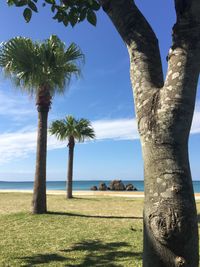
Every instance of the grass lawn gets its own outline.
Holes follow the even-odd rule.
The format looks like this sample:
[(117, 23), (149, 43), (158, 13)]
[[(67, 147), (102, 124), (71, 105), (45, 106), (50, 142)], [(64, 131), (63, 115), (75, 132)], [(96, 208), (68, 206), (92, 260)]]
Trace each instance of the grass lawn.
[[(64, 196), (58, 196), (54, 195), (48, 196), (48, 207), (49, 213), (44, 215), (31, 215), (30, 211), (31, 201), (31, 194), (19, 193), (0, 193), (0, 267), (38, 266), (58, 266), (90, 267), (94, 266), (109, 267), (142, 267), (142, 208), (143, 202), (141, 199), (110, 197), (87, 197), (75, 198), (71, 200), (65, 200)], [(197, 201), (198, 213), (200, 213), (200, 201)]]

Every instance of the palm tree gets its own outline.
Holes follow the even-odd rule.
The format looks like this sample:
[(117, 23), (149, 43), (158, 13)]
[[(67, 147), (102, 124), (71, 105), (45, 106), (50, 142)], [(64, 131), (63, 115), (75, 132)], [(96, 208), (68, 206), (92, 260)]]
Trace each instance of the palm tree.
[(68, 159), (68, 163), (67, 184), (67, 198), (72, 198), (72, 190), (73, 168), (73, 157), (74, 153), (75, 141), (80, 142), (84, 142), (86, 138), (87, 139), (93, 139), (95, 138), (95, 134), (94, 129), (93, 129), (89, 120), (83, 118), (78, 120), (76, 119), (72, 116), (67, 116), (65, 119), (61, 120), (57, 120), (53, 122), (50, 126), (49, 130), (50, 134), (55, 135), (58, 139), (62, 141), (64, 140), (68, 140), (69, 155)]
[(52, 98), (55, 93), (63, 93), (68, 85), (73, 74), (78, 75), (80, 74), (80, 69), (78, 65), (78, 60), (83, 60), (83, 55), (78, 47), (73, 42), (67, 49), (64, 44), (57, 36), (53, 35), (42, 43), (34, 42), (30, 38), (17, 37), (1, 44), (0, 49), (0, 64), (6, 76), (7, 76), (18, 86), (32, 96), (34, 95), (36, 99), (36, 103), (38, 114), (38, 131), (37, 144), (36, 167), (33, 198), (33, 213), (44, 213), (47, 211), (46, 202), (46, 162), (47, 140), (47, 129), (48, 113), (51, 106)]

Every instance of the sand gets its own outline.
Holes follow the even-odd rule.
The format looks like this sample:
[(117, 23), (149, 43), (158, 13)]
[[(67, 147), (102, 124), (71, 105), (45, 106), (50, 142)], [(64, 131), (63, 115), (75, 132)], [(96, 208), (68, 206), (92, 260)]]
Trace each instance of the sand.
[[(144, 192), (135, 191), (131, 192), (127, 192), (119, 191), (121, 192), (105, 191), (91, 191), (87, 190), (89, 191), (73, 191), (73, 195), (76, 196), (106, 196), (117, 197), (140, 198), (144, 198)], [(47, 190), (47, 194), (52, 195), (64, 195), (67, 193), (63, 190)], [(32, 190), (0, 190), (0, 193), (21, 192), (19, 193), (32, 193)], [(195, 198), (196, 200), (200, 200), (200, 193), (195, 193)]]

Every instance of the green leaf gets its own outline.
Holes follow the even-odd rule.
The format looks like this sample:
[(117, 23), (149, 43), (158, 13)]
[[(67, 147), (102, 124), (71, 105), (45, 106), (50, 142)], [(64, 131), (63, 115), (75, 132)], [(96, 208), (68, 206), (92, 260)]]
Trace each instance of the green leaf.
[(68, 22), (68, 17), (66, 15), (63, 19), (63, 23), (66, 27), (67, 26), (69, 21)]
[(96, 26), (97, 20), (95, 12), (91, 10), (89, 10), (87, 14), (87, 19), (89, 23), (95, 26)]
[(14, 0), (7, 0), (7, 4), (10, 6), (14, 4), (15, 4)]
[(20, 0), (22, 1), (17, 1), (19, 2), (15, 1), (15, 5), (19, 7), (20, 6), (24, 6), (28, 4), (28, 1), (26, 0)]
[(33, 2), (29, 2), (28, 4), (29, 8), (35, 12), (38, 12), (38, 10), (36, 6)]
[(93, 1), (92, 5), (92, 9), (96, 11), (98, 11), (100, 8), (101, 7), (99, 3), (95, 1)]
[(71, 8), (71, 9), (68, 15), (68, 19), (72, 27), (78, 22), (79, 14), (78, 16), (77, 9), (75, 8)]
[(18, 1), (14, 1), (16, 6), (19, 7), (24, 6), (28, 4), (28, 1), (26, 0), (19, 0), (21, 1), (16, 2)]
[[(52, 17), (58, 21), (58, 22), (62, 22), (66, 26), (70, 23), (72, 27), (78, 23), (84, 21), (85, 19), (91, 24), (95, 26), (96, 26), (97, 22), (96, 11), (100, 9), (100, 5), (97, 0), (45, 0), (41, 0), (43, 6), (45, 6), (45, 4), (49, 4), (51, 9), (51, 12), (56, 16)], [(6, 0), (7, 4), (10, 6), (24, 7), (24, 11), (23, 15), (27, 23), (28, 22), (30, 21), (32, 16), (32, 12), (38, 12), (39, 10), (38, 6), (40, 1), (38, 0)], [(67, 16), (67, 18), (64, 17)]]
[(64, 21), (63, 20), (64, 16), (62, 15), (64, 14), (58, 11), (54, 17), (52, 18), (59, 21), (58, 22)]
[(51, 11), (54, 13), (55, 12), (56, 6), (53, 4), (51, 7)]
[(82, 9), (80, 13), (79, 20), (80, 22), (84, 20), (86, 18), (87, 12), (87, 8), (83, 8), (85, 9)]
[(55, 0), (45, 0), (46, 3), (51, 4), (55, 4)]
[(25, 17), (26, 22), (29, 22), (31, 20), (32, 14), (32, 10), (30, 8), (26, 8), (23, 13), (24, 19)]
[(72, 7), (76, 5), (74, 5), (74, 0), (62, 0), (65, 5), (68, 6)]

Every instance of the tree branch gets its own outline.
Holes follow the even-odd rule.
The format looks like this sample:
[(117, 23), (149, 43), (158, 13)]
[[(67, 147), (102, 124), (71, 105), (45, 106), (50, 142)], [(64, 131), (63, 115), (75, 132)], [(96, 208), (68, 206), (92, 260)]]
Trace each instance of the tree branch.
[(138, 83), (146, 83), (150, 87), (155, 87), (159, 88), (163, 86), (163, 78), (162, 67), (160, 57), (160, 53), (158, 45), (158, 41), (151, 27), (144, 17), (135, 4), (133, 0), (100, 0), (101, 5), (110, 18), (124, 41), (128, 48), (130, 56), (131, 66), (131, 78), (135, 91)]
[(187, 23), (185, 24), (192, 23), (199, 23), (200, 21), (200, 1), (198, 0), (174, 0), (175, 4), (176, 13), (177, 17), (177, 22), (178, 24), (183, 23)]
[(173, 28), (172, 38), (173, 43), (168, 56), (168, 70), (165, 85), (168, 86), (172, 86), (178, 90), (182, 89), (184, 92), (186, 80), (191, 83), (195, 83), (192, 87), (187, 82), (187, 90), (196, 89), (195, 86), (197, 83), (198, 78), (200, 69), (200, 0), (175, 0), (175, 8), (176, 12), (177, 20)]
[[(186, 1), (180, 0), (175, 0), (175, 4), (177, 19), (176, 23), (173, 28), (173, 44), (169, 52), (168, 59), (168, 69), (164, 88), (161, 91), (161, 101), (162, 105), (160, 111), (160, 116), (170, 112), (173, 117), (179, 114), (179, 116), (174, 122), (175, 124), (180, 126), (181, 123), (186, 126), (186, 122), (190, 123), (192, 119), (195, 100), (196, 96), (196, 92), (200, 68), (200, 0), (194, 0)], [(175, 128), (179, 126), (171, 125), (170, 126)], [(167, 124), (171, 124), (169, 118)]]
[(153, 121), (154, 113), (154, 109), (156, 109), (159, 96), (159, 89), (163, 87), (163, 74), (158, 41), (156, 36), (149, 24), (135, 4), (133, 0), (99, 0), (104, 10), (108, 15), (127, 46), (130, 58), (130, 76), (134, 91), (134, 98), (136, 111), (136, 115), (138, 120), (138, 127), (141, 135), (140, 124), (142, 125), (142, 118), (146, 118), (149, 130), (152, 126), (148, 122)]

